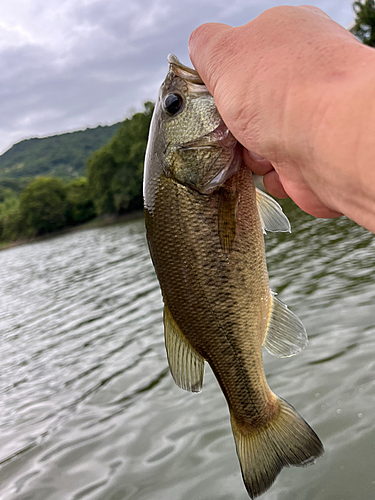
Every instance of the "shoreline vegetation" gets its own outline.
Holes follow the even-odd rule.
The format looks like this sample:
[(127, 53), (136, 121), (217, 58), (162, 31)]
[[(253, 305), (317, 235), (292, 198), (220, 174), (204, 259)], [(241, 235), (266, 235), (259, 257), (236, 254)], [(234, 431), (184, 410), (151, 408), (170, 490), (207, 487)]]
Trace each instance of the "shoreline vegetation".
[[(97, 225), (107, 225), (131, 218), (143, 209), (142, 183), (143, 177), (143, 164), (147, 143), (148, 131), (154, 106), (152, 102), (145, 102), (143, 112), (134, 113), (131, 117), (124, 120), (108, 143), (96, 150), (87, 160), (87, 177), (77, 177), (78, 173), (69, 178), (44, 175), (45, 169), (33, 178), (20, 176), (16, 178), (7, 177), (10, 168), (2, 169), (0, 160), (0, 245), (1, 249), (39, 240), (46, 237)], [(29, 172), (26, 164), (25, 171)]]

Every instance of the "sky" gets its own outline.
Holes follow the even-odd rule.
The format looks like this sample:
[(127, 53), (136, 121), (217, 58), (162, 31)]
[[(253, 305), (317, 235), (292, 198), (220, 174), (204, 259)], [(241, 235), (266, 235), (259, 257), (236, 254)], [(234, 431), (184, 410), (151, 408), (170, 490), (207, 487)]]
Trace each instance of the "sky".
[[(246, 23), (259, 15), (262, 11), (277, 5), (304, 5), (309, 1), (246, 0), (11, 0), (0, 0), (0, 154), (22, 139), (49, 135), (115, 123), (124, 119), (140, 108), (146, 100), (156, 100), (158, 89), (167, 72), (167, 53), (174, 53), (184, 63), (190, 65), (187, 48), (190, 33), (199, 25), (206, 22), (221, 22), (236, 26)], [(350, 0), (316, 0), (309, 3), (322, 9), (343, 27), (350, 27), (354, 17)]]

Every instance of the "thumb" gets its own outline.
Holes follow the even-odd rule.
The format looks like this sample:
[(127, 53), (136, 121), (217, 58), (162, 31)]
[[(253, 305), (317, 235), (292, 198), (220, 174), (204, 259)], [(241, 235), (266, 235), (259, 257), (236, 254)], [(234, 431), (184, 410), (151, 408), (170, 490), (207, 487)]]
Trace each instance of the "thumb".
[(225, 24), (217, 23), (208, 23), (200, 26), (195, 30), (191, 34), (188, 45), (190, 58), (195, 68), (206, 85), (211, 94), (214, 95), (216, 86), (218, 79), (223, 73), (227, 64), (229, 52), (231, 45), (229, 40), (234, 30), (235, 29)]

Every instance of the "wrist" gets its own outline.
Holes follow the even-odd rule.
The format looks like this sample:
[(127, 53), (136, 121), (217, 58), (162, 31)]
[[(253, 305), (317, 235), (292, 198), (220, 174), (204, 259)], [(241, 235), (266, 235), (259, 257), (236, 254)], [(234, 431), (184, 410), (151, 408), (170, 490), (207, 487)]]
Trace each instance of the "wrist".
[(348, 54), (347, 66), (351, 69), (337, 79), (326, 83), (324, 94), (324, 111), (314, 126), (315, 133), (311, 133), (310, 160), (317, 172), (321, 199), (332, 209), (343, 213), (368, 229), (375, 231), (375, 149), (374, 145), (375, 115), (375, 51), (369, 47), (358, 44), (358, 46)]

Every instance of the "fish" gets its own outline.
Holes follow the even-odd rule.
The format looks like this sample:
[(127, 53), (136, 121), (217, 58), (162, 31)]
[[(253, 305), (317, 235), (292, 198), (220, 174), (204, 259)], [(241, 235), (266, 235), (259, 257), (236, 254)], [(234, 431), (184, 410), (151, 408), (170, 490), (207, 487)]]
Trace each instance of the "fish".
[(290, 404), (272, 392), (267, 383), (262, 362), (262, 345), (276, 357), (287, 357), (298, 353), (307, 343), (306, 331), (301, 321), (270, 289), (265, 256), (264, 231), (290, 231), (290, 225), (278, 202), (262, 191), (255, 188), (251, 171), (242, 161), (242, 147), (228, 129), (218, 112), (213, 98), (196, 71), (183, 64), (173, 55), (168, 55), (168, 73), (160, 89), (150, 127), (145, 159), (143, 189), (146, 232), (149, 250), (161, 288), (164, 305), (164, 337), (170, 371), (176, 384), (187, 391), (198, 392), (202, 390), (205, 362), (209, 364), (226, 399), (237, 453), (246, 490), (251, 498), (256, 498), (270, 487), (283, 467), (310, 465), (323, 453), (323, 446), (318, 436)]

